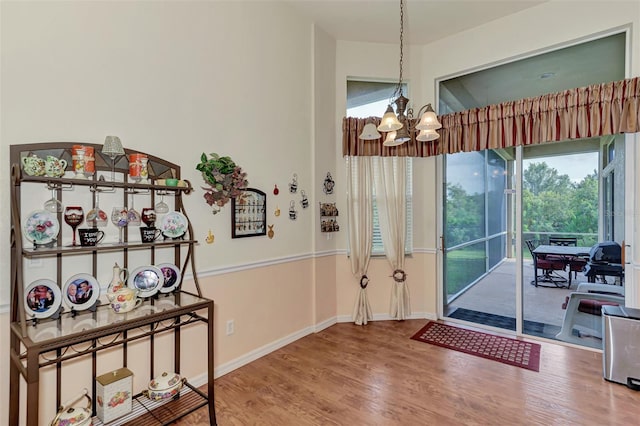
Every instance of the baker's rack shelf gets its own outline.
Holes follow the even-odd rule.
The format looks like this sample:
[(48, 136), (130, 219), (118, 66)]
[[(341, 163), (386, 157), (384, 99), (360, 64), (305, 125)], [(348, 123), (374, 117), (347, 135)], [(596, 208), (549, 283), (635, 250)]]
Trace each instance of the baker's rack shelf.
[[(161, 333), (173, 334), (174, 370), (180, 373), (180, 334), (183, 327), (205, 324), (208, 347), (208, 366), (206, 393), (187, 382), (178, 396), (162, 403), (152, 402), (140, 394), (134, 395), (134, 406), (146, 405), (145, 424), (167, 424), (201, 407), (208, 407), (210, 424), (216, 425), (213, 380), (213, 335), (214, 302), (202, 296), (195, 269), (193, 250), (197, 241), (193, 239), (193, 230), (182, 204), (182, 196), (194, 191), (189, 181), (181, 181), (180, 187), (155, 184), (162, 178), (180, 178), (180, 166), (149, 154), (149, 183), (127, 182), (128, 154), (134, 152), (125, 148), (125, 155), (113, 161), (100, 153), (101, 145), (80, 143), (94, 148), (96, 173), (89, 179), (67, 178), (71, 171), (73, 142), (53, 142), (35, 144), (11, 145), (10, 150), (12, 187), (11, 192), (11, 264), (10, 383), (9, 426), (20, 425), (20, 386), (26, 384), (26, 425), (33, 426), (44, 424), (38, 410), (40, 397), (39, 378), (41, 368), (53, 365), (56, 369), (56, 408), (60, 406), (63, 399), (62, 374), (63, 364), (76, 358), (91, 357), (92, 375), (93, 414), (96, 414), (96, 391), (95, 378), (98, 373), (97, 353), (105, 349), (118, 347), (122, 349), (122, 365), (127, 366), (129, 343), (135, 341), (148, 342), (150, 350), (149, 378), (155, 377), (154, 366), (155, 336)], [(22, 193), (24, 184), (30, 184), (30, 189), (42, 183), (45, 189), (55, 189), (59, 201), (63, 187), (94, 192), (119, 192), (126, 207), (129, 194), (150, 194), (152, 203), (155, 196), (168, 194), (174, 196), (174, 208), (187, 218), (188, 230), (183, 238), (162, 240), (151, 243), (126, 240), (122, 243), (104, 243), (90, 247), (65, 247), (59, 237), (51, 247), (35, 247), (23, 241), (21, 224), (22, 218), (21, 198), (28, 196)], [(125, 267), (131, 252), (148, 250), (153, 258), (156, 250), (169, 249), (173, 254), (175, 264), (181, 269), (182, 280), (190, 265), (194, 290), (188, 291), (182, 287), (182, 282), (175, 291), (145, 299), (139, 307), (125, 314), (115, 313), (108, 304), (98, 304), (96, 309), (77, 312), (64, 310), (59, 316), (34, 320), (26, 317), (24, 303), (24, 267), (29, 259), (48, 258), (55, 259), (57, 284), (61, 285), (61, 265), (64, 259), (76, 256), (89, 256), (94, 274), (100, 261), (100, 256), (105, 253), (121, 254)], [(67, 161), (67, 173), (62, 177), (30, 176), (24, 174), (20, 166), (22, 157), (33, 154), (43, 157), (50, 155)], [(117, 173), (121, 181), (104, 181), (98, 177), (110, 173)], [(96, 417), (92, 424), (102, 424)]]

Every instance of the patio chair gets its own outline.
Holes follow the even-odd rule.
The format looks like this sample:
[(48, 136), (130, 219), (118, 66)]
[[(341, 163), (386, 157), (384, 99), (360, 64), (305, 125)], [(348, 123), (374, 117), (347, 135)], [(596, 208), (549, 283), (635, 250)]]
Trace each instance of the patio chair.
[[(563, 309), (566, 309), (561, 330), (556, 336), (558, 340), (597, 348), (601, 348), (602, 330), (601, 310), (603, 305), (624, 305), (624, 287), (607, 284), (579, 283), (577, 291), (570, 293), (563, 305)], [(596, 339), (584, 339), (588, 336)]]
[[(568, 259), (569, 273), (569, 287), (571, 286), (572, 278), (572, 271), (575, 278), (577, 278), (577, 273), (583, 271), (586, 264), (586, 259), (579, 257), (574, 256)], [(562, 246), (577, 246), (577, 237), (557, 237), (553, 236), (549, 238), (549, 245)]]
[[(556, 286), (560, 283), (564, 283), (568, 280), (554, 272), (560, 270), (564, 271), (567, 263), (563, 258), (551, 255), (543, 255), (545, 256), (536, 255), (533, 251), (535, 248), (533, 240), (525, 240), (532, 257), (534, 266), (534, 279), (532, 283), (538, 288), (539, 282), (545, 282), (552, 283)], [(543, 274), (538, 276), (538, 269), (542, 270)]]
[(577, 246), (577, 237), (550, 237), (549, 240), (549, 245), (562, 246)]

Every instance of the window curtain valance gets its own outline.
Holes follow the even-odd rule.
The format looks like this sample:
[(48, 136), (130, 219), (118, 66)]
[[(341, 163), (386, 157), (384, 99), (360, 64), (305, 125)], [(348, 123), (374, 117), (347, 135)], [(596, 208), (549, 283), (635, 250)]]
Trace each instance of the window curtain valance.
[[(492, 105), (439, 116), (442, 126), (439, 139), (432, 142), (417, 142), (413, 133), (409, 142), (395, 147), (382, 146), (384, 136), (371, 142), (358, 139), (367, 119), (347, 117), (343, 118), (343, 156), (401, 156), (424, 157), (445, 154), (493, 149), (602, 136), (620, 133), (634, 133), (640, 131), (640, 77), (628, 79), (572, 89), (550, 94)], [(373, 118), (377, 125), (380, 119)]]

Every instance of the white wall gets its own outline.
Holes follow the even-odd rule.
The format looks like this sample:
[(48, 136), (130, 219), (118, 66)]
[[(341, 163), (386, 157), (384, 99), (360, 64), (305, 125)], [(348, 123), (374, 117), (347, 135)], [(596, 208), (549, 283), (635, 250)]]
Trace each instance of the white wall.
[[(292, 198), (285, 189), (295, 172), (301, 188), (311, 194), (316, 185), (314, 172), (312, 51), (313, 33), (312, 23), (301, 18), (288, 6), (271, 2), (1, 2), (1, 66), (0, 225), (0, 268), (4, 271), (0, 286), (0, 305), (9, 303), (9, 181), (8, 146), (14, 144), (49, 141), (81, 141), (102, 143), (106, 135), (118, 135), (126, 147), (164, 157), (182, 166), (183, 177), (190, 180), (198, 191), (183, 198), (197, 237), (202, 242), (196, 249), (196, 261), (204, 293), (216, 301), (216, 367), (280, 339), (308, 330), (314, 321), (310, 305), (313, 300), (311, 258), (314, 247), (314, 214), (318, 208), (300, 209), (297, 221), (289, 220), (286, 211)], [(250, 185), (268, 193), (268, 222), (275, 225), (275, 239), (264, 237), (231, 239), (230, 205), (215, 217), (202, 198), (201, 178), (195, 168), (203, 151), (229, 155), (247, 172)], [(0, 315), (1, 356), (0, 401), (8, 400), (8, 313)], [(207, 366), (191, 350), (183, 360), (186, 375), (204, 374)], [(65, 376), (63, 400), (76, 393), (79, 386), (91, 384), (91, 376), (70, 380)], [(53, 417), (52, 391), (41, 402), (42, 419)], [(227, 318), (236, 320), (236, 333), (228, 338), (223, 331)], [(196, 346), (203, 334), (194, 333), (193, 338), (183, 337), (186, 346)], [(51, 196), (45, 191), (34, 195), (35, 206)], [(215, 244), (203, 243), (210, 228), (215, 235)], [(321, 56), (329, 58), (333, 50), (328, 40)], [(0, 404), (0, 425), (6, 421), (5, 404)], [(244, 268), (251, 264), (260, 268), (230, 273), (235, 267)], [(276, 218), (272, 213), (278, 203), (284, 214)], [(317, 166), (325, 171), (333, 166), (333, 152), (330, 163)], [(282, 190), (277, 198), (271, 194), (275, 184)], [(115, 227), (108, 225), (109, 238), (115, 238)], [(140, 374), (136, 386), (144, 386), (144, 374)], [(310, 199), (312, 207), (317, 205), (316, 193)], [(322, 308), (323, 315), (334, 315), (330, 309)], [(44, 374), (43, 383), (51, 383), (50, 375)], [(110, 366), (101, 362), (101, 373)], [(335, 297), (327, 303), (335, 307)]]

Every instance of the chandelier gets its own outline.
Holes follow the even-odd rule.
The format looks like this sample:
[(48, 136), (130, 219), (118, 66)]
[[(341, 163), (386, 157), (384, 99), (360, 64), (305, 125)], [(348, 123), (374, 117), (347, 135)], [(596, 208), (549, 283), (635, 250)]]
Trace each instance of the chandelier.
[[(407, 109), (409, 99), (404, 96), (403, 91), (403, 72), (404, 18), (404, 0), (400, 0), (400, 48), (399, 71), (399, 80), (392, 96), (396, 100), (392, 102), (397, 107), (395, 112), (390, 102), (376, 131), (387, 133), (383, 146), (395, 146), (411, 140), (410, 132), (419, 132), (415, 139), (419, 141), (432, 141), (440, 137), (436, 130), (442, 127), (430, 103), (423, 106), (418, 110), (417, 116), (421, 119), (412, 127), (411, 122), (414, 118), (414, 111), (411, 107)], [(372, 131), (371, 126), (367, 128), (368, 123), (363, 131), (362, 136), (371, 137)]]

